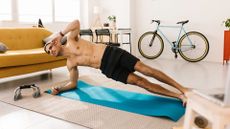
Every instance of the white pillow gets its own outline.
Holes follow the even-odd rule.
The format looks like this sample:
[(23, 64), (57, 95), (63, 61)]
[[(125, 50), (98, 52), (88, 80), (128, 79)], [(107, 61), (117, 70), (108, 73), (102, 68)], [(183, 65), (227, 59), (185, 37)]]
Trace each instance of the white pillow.
[(0, 42), (0, 53), (3, 53), (7, 51), (8, 49), (8, 48), (4, 43)]

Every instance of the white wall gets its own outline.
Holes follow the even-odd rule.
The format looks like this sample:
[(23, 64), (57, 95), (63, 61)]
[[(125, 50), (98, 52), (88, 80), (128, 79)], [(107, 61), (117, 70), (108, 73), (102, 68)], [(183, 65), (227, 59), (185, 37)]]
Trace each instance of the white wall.
[[(228, 0), (135, 0), (135, 12), (131, 15), (135, 15), (136, 37), (136, 44), (138, 39), (142, 33), (148, 30), (154, 29), (154, 25), (150, 25), (151, 19), (158, 19), (162, 20), (164, 24), (175, 24), (177, 21), (190, 19), (190, 22), (185, 26), (189, 30), (196, 30), (201, 32), (208, 38), (210, 45), (210, 52), (205, 60), (210, 61), (221, 62), (223, 55), (223, 37), (224, 27), (221, 23), (228, 17), (230, 17), (230, 7), (229, 9), (230, 1)], [(173, 56), (169, 48), (166, 48), (161, 57), (166, 58), (173, 58)], [(166, 32), (169, 37), (174, 41), (175, 33), (177, 33), (177, 30), (167, 30)]]
[(99, 11), (101, 23), (109, 22), (107, 17), (111, 15), (115, 15), (117, 18), (117, 26), (120, 27), (130, 27), (130, 0), (89, 0), (88, 5), (88, 11), (89, 19), (88, 17), (89, 24), (87, 25), (91, 26), (93, 24), (95, 16), (93, 13), (93, 9), (95, 6), (99, 7), (100, 13)]
[(102, 8), (103, 13), (102, 16), (102, 21), (106, 21), (109, 22), (107, 18), (107, 17), (111, 15), (115, 15), (117, 19), (117, 26), (122, 28), (125, 27), (130, 27), (130, 0), (101, 0), (101, 3), (100, 4)]
[[(230, 10), (229, 6), (230, 4), (230, 0), (166, 0), (82, 0), (81, 7), (81, 24), (82, 28), (86, 28), (90, 27), (94, 19), (93, 10), (93, 6), (99, 6), (101, 9), (101, 19), (102, 23), (107, 22), (107, 17), (110, 15), (117, 15), (117, 27), (131, 27), (133, 32), (132, 35), (133, 50), (134, 54), (139, 54), (137, 50), (137, 43), (139, 38), (143, 32), (154, 29), (154, 25), (150, 25), (151, 19), (158, 19), (162, 20), (164, 24), (168, 24), (172, 25), (181, 20), (185, 20), (189, 19), (190, 21), (185, 27), (189, 30), (196, 30), (202, 32), (208, 38), (210, 45), (210, 52), (205, 60), (208, 61), (222, 62), (223, 54), (223, 33), (225, 29), (221, 22), (230, 17)], [(51, 29), (53, 31), (58, 31), (66, 25), (66, 23), (58, 23), (54, 24), (45, 24), (47, 28)], [(172, 59), (174, 57), (169, 48), (166, 47), (160, 58), (168, 58)], [(22, 24), (11, 22), (13, 23), (3, 23), (0, 26), (10, 26), (14, 27), (19, 26), (30, 26), (33, 24)], [(164, 30), (173, 42), (174, 41), (177, 30)], [(166, 46), (170, 46), (167, 43)]]

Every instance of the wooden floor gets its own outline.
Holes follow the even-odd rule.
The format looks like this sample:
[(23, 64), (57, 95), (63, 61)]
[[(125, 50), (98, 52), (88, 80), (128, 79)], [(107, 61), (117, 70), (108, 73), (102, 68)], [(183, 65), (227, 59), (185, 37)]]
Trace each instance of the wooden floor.
[[(189, 63), (182, 60), (163, 60), (165, 59), (148, 60), (142, 59), (145, 63), (153, 67), (161, 70), (173, 78), (186, 87), (198, 89), (208, 89), (223, 88), (226, 78), (227, 65), (222, 65), (222, 63), (203, 62), (195, 63)], [(23, 109), (1, 102), (0, 103), (0, 129), (49, 129), (53, 128), (72, 129), (85, 129), (86, 127), (71, 123), (44, 115), (40, 114), (27, 110)], [(20, 85), (27, 84), (35, 83), (39, 85), (48, 84), (52, 85), (56, 82), (68, 79), (68, 73), (65, 67), (52, 70), (52, 74), (48, 71), (41, 72), (20, 76), (0, 79), (0, 86), (6, 86), (9, 88), (14, 88)], [(101, 75), (100, 71), (95, 69), (83, 67), (79, 67), (80, 77), (85, 76), (93, 76), (97, 77), (99, 76), (104, 79), (107, 78), (103, 75)], [(149, 77), (147, 78), (153, 82), (161, 84), (161, 83)], [(109, 85), (113, 83), (112, 79), (108, 79), (107, 84)], [(150, 93), (143, 89), (139, 89), (139, 91), (145, 93)], [(162, 84), (165, 87), (171, 89), (168, 85)], [(0, 93), (1, 96), (1, 90)]]

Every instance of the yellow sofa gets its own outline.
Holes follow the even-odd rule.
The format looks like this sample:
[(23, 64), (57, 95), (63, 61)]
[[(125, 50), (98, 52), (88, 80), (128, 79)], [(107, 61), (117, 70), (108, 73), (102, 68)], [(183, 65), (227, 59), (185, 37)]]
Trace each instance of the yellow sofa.
[(53, 57), (45, 53), (44, 49), (43, 48), (43, 39), (52, 34), (51, 32), (43, 28), (1, 28), (0, 31), (0, 42), (4, 43), (9, 49), (9, 50), (4, 53), (0, 53), (0, 78), (18, 75), (35, 72), (38, 71), (47, 70), (58, 67), (65, 66), (66, 64), (66, 59), (62, 57)]

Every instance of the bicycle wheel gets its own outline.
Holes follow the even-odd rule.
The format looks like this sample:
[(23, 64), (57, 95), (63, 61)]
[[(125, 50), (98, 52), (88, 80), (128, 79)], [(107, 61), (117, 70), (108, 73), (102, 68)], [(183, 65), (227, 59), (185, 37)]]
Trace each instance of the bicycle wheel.
[(178, 45), (179, 49), (178, 51), (182, 58), (190, 62), (196, 62), (200, 61), (206, 57), (209, 51), (209, 43), (207, 39), (204, 35), (199, 32), (193, 31), (192, 31), (183, 35), (180, 39)]
[[(164, 47), (164, 44), (162, 39), (159, 34), (158, 34), (154, 32), (147, 32), (143, 34), (140, 38), (138, 42), (138, 47), (140, 54), (144, 57), (148, 59), (154, 59), (160, 56), (163, 51)], [(151, 41), (154, 35), (155, 33), (155, 37), (153, 42), (151, 46)]]

